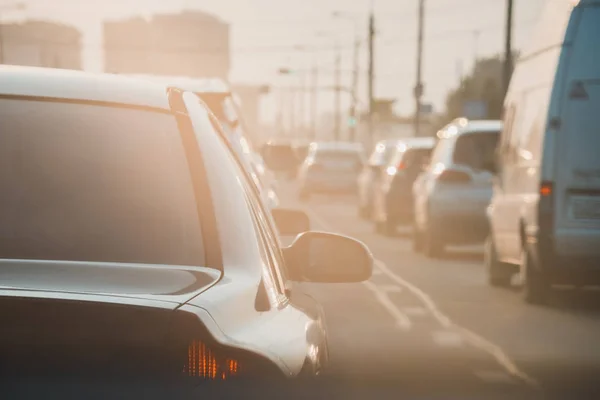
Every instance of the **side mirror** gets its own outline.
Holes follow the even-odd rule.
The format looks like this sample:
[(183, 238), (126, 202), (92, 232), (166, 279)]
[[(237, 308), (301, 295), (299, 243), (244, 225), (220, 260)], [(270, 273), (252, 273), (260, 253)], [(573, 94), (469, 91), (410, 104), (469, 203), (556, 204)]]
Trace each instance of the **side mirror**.
[(278, 172), (290, 171), (295, 169), (300, 163), (296, 154), (296, 153), (291, 145), (281, 144), (265, 144), (261, 150), (261, 154), (265, 164), (270, 170)]
[(299, 210), (295, 210), (280, 208), (273, 208), (271, 211), (272, 218), (280, 235), (297, 235), (306, 232), (310, 230), (310, 222), (309, 218), (305, 212)]
[(299, 235), (291, 245), (284, 249), (286, 264), (291, 280), (301, 282), (324, 283), (353, 283), (365, 281), (371, 277), (374, 261), (372, 254), (366, 245), (359, 241), (346, 236), (323, 232), (307, 232)]

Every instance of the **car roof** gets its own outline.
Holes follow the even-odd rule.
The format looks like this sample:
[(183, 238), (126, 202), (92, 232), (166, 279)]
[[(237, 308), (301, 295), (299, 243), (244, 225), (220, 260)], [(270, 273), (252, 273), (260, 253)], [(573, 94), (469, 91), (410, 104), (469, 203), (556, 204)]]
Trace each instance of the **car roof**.
[(217, 93), (227, 95), (231, 94), (231, 90), (227, 84), (222, 80), (218, 78), (198, 78), (182, 76), (154, 75), (148, 74), (134, 74), (130, 75), (126, 75), (132, 78), (141, 79), (150, 81), (168, 86), (173, 86), (188, 91), (199, 93)]
[(117, 103), (139, 106), (143, 106), (162, 109), (166, 111), (170, 111), (166, 86), (149, 83), (111, 74), (98, 74), (72, 70), (17, 66), (5, 66), (0, 66), (0, 95), (54, 98)]
[(437, 135), (440, 139), (460, 136), (464, 134), (468, 134), (490, 132), (498, 132), (502, 130), (503, 126), (503, 122), (500, 120), (471, 120), (464, 118), (458, 118), (453, 121), (440, 130)]
[(364, 150), (362, 144), (354, 142), (314, 142), (310, 144), (311, 148), (317, 151), (324, 150), (328, 150), (344, 152), (360, 152)]
[(403, 139), (399, 141), (399, 145), (404, 145), (409, 148), (418, 149), (423, 149), (432, 148), (435, 146), (436, 142), (435, 138), (431, 137), (416, 137), (410, 138)]

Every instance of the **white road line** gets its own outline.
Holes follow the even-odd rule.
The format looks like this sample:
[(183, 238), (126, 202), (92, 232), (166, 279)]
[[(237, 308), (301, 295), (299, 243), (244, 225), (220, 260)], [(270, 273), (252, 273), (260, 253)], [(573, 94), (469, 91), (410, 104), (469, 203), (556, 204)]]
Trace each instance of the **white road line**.
[(537, 388), (539, 385), (537, 381), (519, 369), (510, 359), (499, 346), (491, 342), (470, 330), (453, 322), (450, 318), (442, 313), (430, 297), (420, 289), (395, 274), (386, 266), (378, 260), (376, 264), (388, 277), (406, 288), (421, 300), (442, 326), (456, 329), (462, 333), (470, 344), (486, 352), (495, 358), (498, 363), (503, 367), (512, 375), (520, 379), (530, 385)]
[(387, 284), (389, 285), (376, 285), (376, 289), (377, 288), (381, 291), (385, 292), (386, 293), (401, 293), (403, 290), (403, 288), (397, 285), (391, 285)]
[(387, 311), (391, 314), (399, 328), (405, 331), (411, 330), (412, 324), (410, 319), (397, 308), (389, 298), (385, 292), (380, 290), (374, 283), (368, 282), (364, 282), (365, 286), (374, 294), (376, 298)]
[[(375, 267), (385, 274), (391, 279), (414, 294), (425, 306), (442, 327), (449, 329), (454, 329), (462, 333), (467, 341), (475, 347), (491, 355), (508, 373), (535, 388), (540, 389), (539, 383), (518, 368), (499, 346), (495, 344), (466, 328), (456, 324), (447, 316), (442, 313), (432, 299), (423, 291), (409, 282), (392, 272), (383, 262), (376, 260)], [(363, 283), (373, 292), (380, 303), (395, 317), (405, 318), (410, 322), (404, 313), (400, 312), (397, 307), (393, 304), (385, 294), (379, 291), (376, 285), (368, 281)], [(325, 229), (336, 232), (329, 223), (325, 221), (312, 209), (305, 207), (306, 212)], [(399, 321), (399, 325), (406, 322)]]

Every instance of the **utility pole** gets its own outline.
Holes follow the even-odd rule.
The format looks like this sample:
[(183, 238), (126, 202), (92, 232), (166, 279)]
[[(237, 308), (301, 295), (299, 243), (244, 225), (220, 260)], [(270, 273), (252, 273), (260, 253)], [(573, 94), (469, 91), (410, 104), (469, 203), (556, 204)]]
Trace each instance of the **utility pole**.
[(355, 38), (353, 60), (353, 68), (352, 89), (351, 96), (352, 94), (350, 113), (350, 117), (352, 120), (352, 125), (350, 126), (349, 139), (351, 142), (356, 141), (356, 105), (358, 94), (358, 85), (359, 65), (359, 61), (360, 41), (356, 27), (355, 29)]
[(317, 123), (318, 117), (317, 113), (318, 107), (317, 109), (318, 89), (318, 65), (316, 61), (312, 71), (311, 109), (311, 140), (316, 140), (317, 136)]
[(295, 139), (297, 134), (296, 130), (296, 126), (295, 113), (296, 109), (295, 105), (296, 101), (296, 89), (293, 85), (288, 89), (289, 101), (289, 105), (290, 129), (290, 136)]
[(416, 137), (420, 136), (420, 129), (421, 99), (423, 94), (424, 88), (422, 80), (422, 64), (423, 42), (424, 16), (425, 0), (419, 0), (418, 13), (418, 26), (417, 59), (416, 83), (414, 89), (415, 104), (414, 125), (414, 136)]
[(338, 42), (336, 45), (335, 72), (335, 81), (334, 85), (335, 95), (335, 106), (334, 137), (334, 141), (339, 141), (341, 132), (340, 133), (341, 115), (341, 78), (341, 49)]
[(368, 133), (368, 147), (372, 146), (374, 142), (374, 123), (373, 119), (374, 115), (374, 67), (374, 52), (375, 24), (373, 1), (371, 3), (369, 19), (368, 44), (368, 125)]
[(302, 138), (305, 138), (306, 134), (305, 126), (306, 120), (305, 108), (306, 92), (306, 82), (307, 80), (306, 75), (306, 71), (302, 71), (299, 77), (300, 81), (298, 111), (299, 115), (298, 124), (299, 130), (299, 134), (301, 134)]
[(505, 53), (503, 71), (503, 82), (504, 96), (507, 93), (511, 75), (513, 66), (512, 55), (512, 40), (513, 18), (513, 0), (506, 0), (507, 2), (506, 22), (505, 43)]

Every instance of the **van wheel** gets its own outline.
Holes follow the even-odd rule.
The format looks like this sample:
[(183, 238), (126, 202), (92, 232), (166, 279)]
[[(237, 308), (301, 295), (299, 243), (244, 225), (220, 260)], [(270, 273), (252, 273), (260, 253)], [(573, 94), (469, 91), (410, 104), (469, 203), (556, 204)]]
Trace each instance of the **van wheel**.
[(422, 234), (418, 228), (417, 224), (415, 223), (413, 224), (412, 239), (412, 246), (413, 252), (418, 253), (420, 253), (423, 249), (423, 239)]
[(541, 305), (546, 304), (551, 288), (544, 275), (537, 269), (533, 263), (533, 260), (529, 251), (525, 250), (524, 249), (521, 264), (521, 269), (523, 277), (523, 297), (526, 303)]
[(431, 227), (428, 227), (422, 234), (423, 248), (423, 252), (427, 257), (434, 258), (439, 258), (443, 253), (444, 249), (444, 245), (439, 236), (432, 231)]
[(490, 235), (486, 240), (484, 250), (484, 261), (487, 272), (488, 284), (495, 287), (506, 287), (510, 286), (513, 272), (508, 265), (499, 261), (498, 260), (494, 242)]

